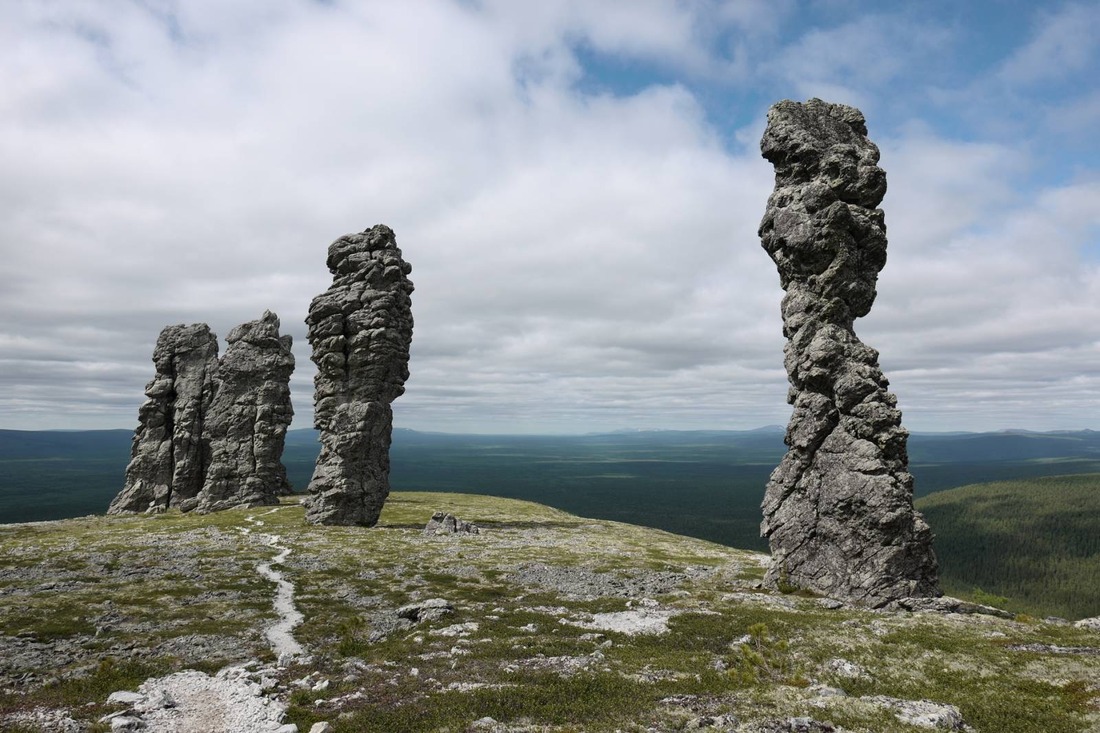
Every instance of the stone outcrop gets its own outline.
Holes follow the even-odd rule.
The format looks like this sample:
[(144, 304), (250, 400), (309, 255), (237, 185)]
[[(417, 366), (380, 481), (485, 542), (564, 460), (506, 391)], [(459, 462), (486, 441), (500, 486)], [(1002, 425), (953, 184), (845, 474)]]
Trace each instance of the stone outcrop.
[(315, 380), (315, 426), (320, 431), (321, 450), (309, 487), (306, 519), (317, 524), (374, 526), (389, 492), (389, 452), (392, 428), (391, 402), (404, 392), (412, 333), (410, 265), (403, 260), (392, 230), (382, 224), (368, 230), (339, 238), (328, 249), (327, 264), (334, 277), (331, 287), (312, 301), (306, 321), (318, 371)]
[(267, 311), (262, 318), (233, 329), (225, 357), (218, 361), (218, 340), (206, 324), (178, 325), (163, 328), (153, 354), (157, 374), (146, 388), (147, 401), (141, 406), (124, 487), (109, 505), (108, 514), (161, 512), (171, 507), (209, 511), (243, 505), (275, 504), (278, 496), (291, 491), (281, 459), (285, 434), (293, 413), (290, 402), (289, 378), (294, 366), (289, 337), (278, 336), (279, 318)]
[(423, 530), (423, 534), (432, 536), (441, 535), (468, 534), (480, 534), (480, 528), (475, 524), (461, 519), (450, 513), (439, 511), (434, 513), (432, 517)]
[(202, 490), (195, 503), (200, 512), (209, 512), (233, 507), (277, 504), (279, 496), (290, 494), (291, 489), (282, 460), (285, 436), (293, 416), (289, 386), (289, 380), (295, 366), (290, 335), (280, 336), (278, 316), (266, 310), (260, 319), (243, 324), (232, 330), (227, 338), (227, 349), (219, 363), (216, 380), (217, 388), (210, 408), (206, 431), (211, 445), (211, 455)]
[(806, 103), (783, 101), (771, 107), (761, 146), (763, 156), (775, 166), (776, 183), (759, 231), (763, 246), (776, 264), (785, 294), (782, 303), (783, 330), (787, 340), (784, 359), (791, 386), (787, 398), (794, 408), (785, 438), (789, 450), (769, 480), (763, 507), (762, 535), (768, 539), (774, 560), (765, 580), (771, 586), (792, 586), (877, 608), (898, 598), (938, 596), (937, 563), (933, 553), (931, 530), (912, 504), (913, 478), (908, 471), (907, 432), (878, 362), (878, 353), (855, 337), (853, 320), (868, 313), (875, 298), (878, 273), (885, 264), (887, 243), (883, 211), (878, 206), (887, 190), (885, 172), (878, 167), (879, 149), (868, 139), (864, 117), (857, 109), (813, 99)]
[(165, 510), (197, 497), (202, 488), (210, 458), (210, 445), (204, 434), (204, 426), (214, 390), (214, 374), (217, 370), (218, 342), (208, 325), (200, 324), (167, 326), (160, 334), (154, 350), (155, 377), (144, 389), (148, 400), (139, 408), (139, 425), (134, 434), (130, 461), (126, 470), (124, 487), (111, 503), (107, 513), (114, 514)]

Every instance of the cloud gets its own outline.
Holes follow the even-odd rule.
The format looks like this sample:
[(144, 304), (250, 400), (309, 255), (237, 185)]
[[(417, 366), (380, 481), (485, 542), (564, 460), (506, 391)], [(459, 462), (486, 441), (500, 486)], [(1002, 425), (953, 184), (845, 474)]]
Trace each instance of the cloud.
[[(133, 425), (158, 331), (171, 323), (206, 321), (220, 335), (271, 308), (295, 339), (295, 428), (311, 424), (312, 368), (303, 320), (311, 298), (329, 286), (325, 249), (336, 237), (382, 222), (392, 226), (413, 269), (415, 330), (408, 392), (394, 405), (398, 424), (419, 429), (571, 432), (625, 427), (742, 428), (787, 420), (777, 277), (755, 234), (773, 178), (757, 147), (767, 103), (792, 91), (863, 102), (891, 184), (885, 204), (891, 244), (876, 309), (856, 327), (877, 348), (915, 427), (1037, 426), (1023, 408), (1030, 387), (1052, 406), (1048, 423), (1093, 413), (1098, 311), (1094, 164), (1072, 180), (1033, 182), (1036, 152), (1000, 139), (953, 140), (899, 97), (929, 98), (913, 69), (953, 43), (943, 23), (898, 24), (898, 17), (835, 11), (826, 27), (804, 25), (805, 5), (731, 2), (450, 2), (326, 4), (301, 0), (168, 3), (0, 3), (0, 256), (0, 413), (5, 427), (112, 427)], [(587, 84), (592, 54), (666, 71), (631, 89)]]
[(1096, 39), (1100, 36), (1100, 3), (1068, 3), (1052, 12), (1044, 12), (1039, 15), (1034, 36), (1004, 61), (1000, 69), (1000, 77), (1009, 84), (1029, 85), (1061, 80), (1088, 69), (1098, 56)]

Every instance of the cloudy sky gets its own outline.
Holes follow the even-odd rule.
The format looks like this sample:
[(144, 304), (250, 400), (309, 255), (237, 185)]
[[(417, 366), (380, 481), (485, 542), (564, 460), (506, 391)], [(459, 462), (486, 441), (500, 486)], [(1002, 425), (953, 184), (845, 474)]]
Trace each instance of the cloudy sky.
[(271, 308), (296, 340), (295, 427), (310, 427), (313, 370), (303, 321), (311, 298), (329, 286), (325, 249), (337, 236), (386, 222), (413, 266), (415, 331), (408, 391), (394, 406), (399, 427), (457, 432), (586, 432), (619, 428), (740, 429), (787, 422), (778, 278), (755, 233), (773, 178), (757, 147), (768, 107), (776, 99), (818, 97), (862, 108), (888, 174), (889, 257), (873, 312), (856, 324), (859, 336), (876, 348), (912, 430), (1100, 429), (1100, 44), (1100, 2), (785, 0), (249, 0), (7, 0), (0, 4), (0, 428), (133, 428), (158, 330), (173, 323), (206, 321), (220, 335)]

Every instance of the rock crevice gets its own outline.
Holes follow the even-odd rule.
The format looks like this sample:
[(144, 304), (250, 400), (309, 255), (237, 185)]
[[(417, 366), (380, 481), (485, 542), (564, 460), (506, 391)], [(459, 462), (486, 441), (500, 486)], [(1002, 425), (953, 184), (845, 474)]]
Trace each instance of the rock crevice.
[(877, 208), (886, 192), (886, 174), (878, 166), (879, 150), (868, 138), (864, 117), (856, 108), (814, 100), (804, 103), (784, 101), (772, 106), (761, 145), (763, 156), (775, 166), (776, 183), (759, 231), (763, 246), (776, 264), (785, 293), (781, 308), (785, 338), (784, 364), (790, 380), (788, 399), (793, 409), (785, 440), (789, 450), (769, 480), (763, 507), (762, 535), (768, 539), (774, 559), (765, 581), (771, 586), (788, 585), (876, 607), (900, 598), (939, 596), (931, 530), (912, 505), (913, 479), (908, 471), (907, 432), (878, 362), (878, 352), (860, 341), (853, 331), (854, 320), (869, 313), (875, 298), (878, 272), (885, 266), (887, 241), (883, 210)]

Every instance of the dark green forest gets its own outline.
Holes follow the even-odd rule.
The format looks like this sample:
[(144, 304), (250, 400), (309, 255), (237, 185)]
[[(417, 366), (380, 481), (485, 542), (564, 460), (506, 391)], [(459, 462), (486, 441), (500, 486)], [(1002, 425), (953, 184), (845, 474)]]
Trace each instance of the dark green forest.
[[(737, 547), (766, 550), (759, 536), (760, 504), (769, 474), (785, 451), (780, 428), (749, 431), (655, 431), (576, 436), (507, 436), (461, 435), (394, 430), (390, 477), (394, 490), (479, 493), (534, 501), (585, 516), (640, 524)], [(1067, 478), (1045, 481), (1041, 477), (1100, 472), (1100, 433), (1083, 431), (1051, 433), (913, 434), (909, 445), (919, 507), (927, 506), (949, 592), (967, 596), (977, 587), (987, 594), (1009, 596), (1012, 606), (1035, 614), (1100, 615), (1100, 585), (1095, 544), (1060, 545), (1071, 537), (1100, 535), (1100, 486), (1084, 476), (1072, 501), (1059, 493)], [(122, 485), (132, 437), (130, 431), (34, 432), (0, 430), (0, 522), (36, 521), (102, 513)], [(288, 432), (284, 459), (292, 484), (301, 492), (307, 486), (319, 446), (312, 429)], [(968, 491), (941, 493), (964, 485), (1007, 480), (1020, 497), (1015, 505), (1005, 500), (970, 502)], [(1062, 595), (1042, 590), (1063, 579), (1072, 586), (1090, 566), (1093, 572), (1092, 593), (1067, 588)]]
[(936, 533), (935, 547), (941, 566), (941, 579), (946, 593), (953, 595), (973, 595), (978, 588), (977, 597), (1017, 612), (1077, 618), (1100, 615), (1100, 473), (1036, 478), (968, 486), (927, 496), (916, 503)]

